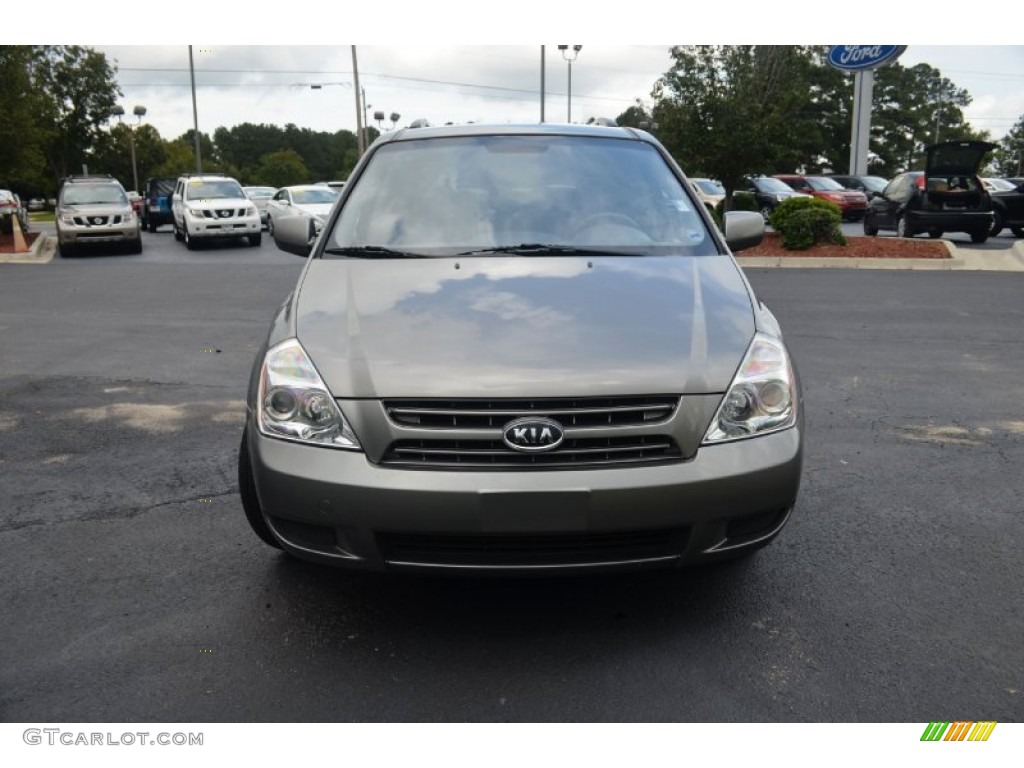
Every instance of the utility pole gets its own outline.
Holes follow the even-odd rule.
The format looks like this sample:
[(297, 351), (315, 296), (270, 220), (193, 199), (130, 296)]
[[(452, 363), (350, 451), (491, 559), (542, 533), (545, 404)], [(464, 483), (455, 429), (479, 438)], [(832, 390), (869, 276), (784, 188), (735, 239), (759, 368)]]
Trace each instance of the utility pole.
[(356, 46), (352, 44), (351, 48), (353, 67), (354, 88), (356, 104), (357, 136), (357, 148), (358, 156), (361, 157), (365, 151), (365, 137), (363, 127), (363, 110), (361, 106), (361, 90), (359, 81)]
[(544, 124), (545, 120), (545, 46), (542, 44), (541, 49), (540, 74), (540, 122)]
[(197, 108), (195, 82), (194, 68), (192, 46), (189, 44), (189, 64), (191, 83), (191, 90), (193, 111), (194, 127), (194, 147), (196, 163), (196, 173), (201, 174), (202, 170), (200, 140), (198, 128)]

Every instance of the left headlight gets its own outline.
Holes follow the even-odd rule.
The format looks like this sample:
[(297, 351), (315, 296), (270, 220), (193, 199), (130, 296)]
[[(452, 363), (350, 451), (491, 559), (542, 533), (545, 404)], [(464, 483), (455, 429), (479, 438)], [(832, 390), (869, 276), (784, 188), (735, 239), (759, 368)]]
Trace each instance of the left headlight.
[(788, 355), (781, 341), (765, 334), (757, 332), (703, 440), (703, 444), (715, 443), (755, 436), (788, 428), (796, 423), (798, 400), (795, 377)]
[(288, 339), (267, 351), (262, 365), (258, 392), (257, 415), (258, 427), (263, 434), (322, 446), (361, 451), (359, 442), (305, 351), (297, 339)]

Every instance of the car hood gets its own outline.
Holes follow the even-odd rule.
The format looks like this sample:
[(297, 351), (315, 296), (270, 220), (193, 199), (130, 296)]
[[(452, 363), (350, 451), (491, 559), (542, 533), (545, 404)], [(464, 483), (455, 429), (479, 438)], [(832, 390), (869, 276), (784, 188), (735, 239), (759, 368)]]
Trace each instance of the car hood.
[(951, 175), (976, 175), (986, 154), (998, 147), (993, 143), (975, 141), (952, 141), (933, 145), (926, 147), (926, 161), (925, 172), (928, 176)]
[(237, 208), (246, 208), (250, 205), (254, 205), (253, 201), (246, 197), (241, 198), (226, 198), (204, 199), (196, 199), (186, 200), (185, 203), (189, 207), (201, 210), (213, 210)]
[(310, 216), (321, 217), (325, 218), (332, 210), (334, 203), (317, 203), (313, 204), (293, 204), (295, 209)]
[(313, 259), (296, 294), (294, 310), (298, 337), (335, 397), (534, 397), (723, 392), (728, 386), (755, 331), (751, 296), (736, 264), (727, 256), (697, 257), (603, 257), (595, 259), (530, 257), (401, 260)]
[(66, 205), (60, 206), (57, 216), (64, 215), (79, 217), (128, 215), (132, 213), (132, 209), (131, 205), (127, 203), (121, 204), (86, 204)]

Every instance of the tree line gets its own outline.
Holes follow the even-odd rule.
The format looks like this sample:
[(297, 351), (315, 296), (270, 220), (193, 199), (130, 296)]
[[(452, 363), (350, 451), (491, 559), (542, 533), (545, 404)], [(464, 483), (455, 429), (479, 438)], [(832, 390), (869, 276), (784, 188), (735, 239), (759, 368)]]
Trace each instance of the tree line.
[[(617, 118), (620, 125), (658, 127), (653, 131), (690, 175), (717, 177), (731, 194), (746, 173), (848, 172), (853, 98), (853, 77), (827, 65), (828, 46), (677, 46), (670, 49), (672, 66), (652, 87), (650, 106), (640, 100)], [(964, 118), (963, 109), (971, 104), (972, 96), (928, 63), (905, 67), (897, 61), (875, 70), (868, 173), (889, 178), (900, 172), (923, 167), (924, 147), (938, 140), (990, 140), (990, 132), (973, 128)], [(1024, 114), (991, 156), (988, 172), (1002, 176), (1018, 175), (1024, 143)]]
[[(89, 173), (110, 173), (127, 189), (135, 188), (130, 146), (134, 143), (139, 185), (152, 176), (174, 176), (195, 170), (194, 131), (166, 140), (152, 124), (136, 124), (128, 115), (122, 123), (113, 115), (121, 92), (116, 79), (116, 67), (101, 53), (84, 46), (66, 46), (0, 46), (0, 156), (0, 185), (24, 196), (53, 196), (62, 178), (88, 168)], [(291, 184), (346, 178), (358, 159), (356, 134), (352, 131), (320, 132), (290, 124), (283, 126), (246, 123), (229, 128), (218, 127), (213, 134), (199, 133), (203, 171), (228, 173), (248, 185), (284, 186)], [(368, 137), (372, 142), (379, 132), (368, 126)]]
[[(672, 65), (653, 85), (649, 104), (640, 100), (617, 118), (620, 125), (656, 125), (655, 134), (690, 174), (717, 177), (731, 193), (747, 173), (846, 171), (849, 164), (853, 77), (828, 66), (826, 46), (676, 46), (670, 49)], [(112, 113), (122, 93), (116, 81), (116, 68), (102, 53), (83, 46), (0, 46), (0, 186), (27, 195), (52, 195), (62, 178), (87, 166), (91, 173), (111, 173), (129, 190), (134, 187), (130, 144), (134, 140), (139, 183), (150, 176), (175, 176), (195, 169), (193, 130), (167, 140), (152, 125), (117, 122)], [(901, 171), (921, 167), (923, 147), (937, 139), (988, 139), (988, 132), (974, 129), (964, 118), (963, 109), (971, 104), (971, 95), (927, 63), (905, 68), (897, 61), (876, 70), (868, 172), (888, 178)], [(245, 123), (199, 135), (204, 171), (226, 172), (248, 185), (282, 186), (296, 183), (347, 178), (357, 159), (357, 140), (353, 131), (320, 132), (290, 124), (283, 126)], [(1024, 143), (1024, 115), (1004, 138), (992, 159), (991, 171), (998, 175), (1018, 175)], [(369, 127), (371, 141), (378, 131)]]

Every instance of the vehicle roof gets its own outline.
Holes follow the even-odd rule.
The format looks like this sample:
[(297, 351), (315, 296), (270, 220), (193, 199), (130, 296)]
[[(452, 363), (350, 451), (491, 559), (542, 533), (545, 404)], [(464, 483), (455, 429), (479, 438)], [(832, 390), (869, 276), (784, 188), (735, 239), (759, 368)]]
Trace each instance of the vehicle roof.
[(624, 127), (551, 123), (503, 124), (471, 124), (414, 128), (404, 128), (381, 136), (377, 141), (385, 143), (400, 141), (445, 137), (465, 137), (491, 135), (556, 135), (613, 138), (646, 141), (653, 144), (654, 138), (642, 130)]

